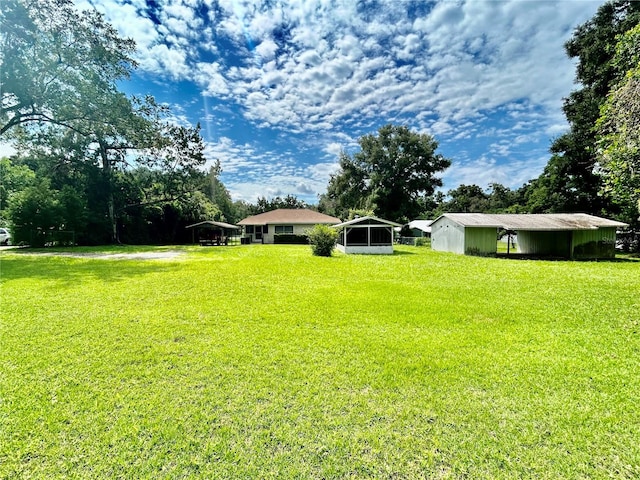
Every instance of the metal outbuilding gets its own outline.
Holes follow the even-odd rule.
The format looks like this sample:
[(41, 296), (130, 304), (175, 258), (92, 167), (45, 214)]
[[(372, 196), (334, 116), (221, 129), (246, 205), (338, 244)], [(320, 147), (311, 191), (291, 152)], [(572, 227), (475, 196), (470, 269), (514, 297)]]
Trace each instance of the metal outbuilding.
[(411, 230), (413, 237), (424, 237), (429, 238), (431, 235), (431, 225), (433, 222), (433, 220), (414, 220), (405, 225)]
[(534, 256), (542, 256), (581, 259), (614, 258), (615, 252), (616, 230), (627, 226), (627, 224), (591, 215), (578, 213), (572, 214), (489, 214), (467, 213), (445, 213), (432, 223), (432, 249), (470, 255), (495, 255), (497, 251), (497, 234), (499, 229), (516, 233), (518, 240), (518, 254)]

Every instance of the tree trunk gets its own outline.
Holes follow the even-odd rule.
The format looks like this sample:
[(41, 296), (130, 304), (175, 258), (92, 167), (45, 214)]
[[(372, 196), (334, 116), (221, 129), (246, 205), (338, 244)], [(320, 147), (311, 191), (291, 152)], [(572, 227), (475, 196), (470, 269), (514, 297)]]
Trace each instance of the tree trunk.
[(106, 185), (107, 197), (107, 207), (109, 220), (111, 228), (111, 243), (118, 243), (117, 230), (117, 224), (115, 212), (114, 198), (112, 184), (112, 168), (111, 163), (108, 157), (107, 146), (100, 140), (99, 145), (100, 154), (102, 162), (103, 173)]

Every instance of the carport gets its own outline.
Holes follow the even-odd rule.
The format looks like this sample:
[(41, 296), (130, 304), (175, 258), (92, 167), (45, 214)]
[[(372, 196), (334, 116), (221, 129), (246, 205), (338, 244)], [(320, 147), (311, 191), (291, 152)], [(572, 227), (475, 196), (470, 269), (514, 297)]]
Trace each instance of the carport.
[(203, 246), (223, 245), (240, 244), (240, 239), (241, 227), (223, 222), (213, 221), (203, 221), (198, 223), (186, 226), (187, 229), (192, 229), (192, 243), (198, 243)]

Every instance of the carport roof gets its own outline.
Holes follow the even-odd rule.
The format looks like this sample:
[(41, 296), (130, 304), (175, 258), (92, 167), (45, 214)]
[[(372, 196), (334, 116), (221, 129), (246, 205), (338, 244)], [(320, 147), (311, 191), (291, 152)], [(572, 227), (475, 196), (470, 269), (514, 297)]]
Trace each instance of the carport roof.
[(488, 227), (503, 228), (507, 230), (540, 231), (596, 230), (603, 227), (626, 227), (627, 224), (620, 222), (582, 213), (546, 214), (491, 214), (469, 213), (445, 213), (440, 218), (445, 217), (465, 227)]
[(228, 229), (235, 229), (240, 231), (241, 227), (223, 222), (213, 221), (203, 221), (198, 223), (186, 226), (185, 228), (192, 228), (200, 226), (213, 226)]

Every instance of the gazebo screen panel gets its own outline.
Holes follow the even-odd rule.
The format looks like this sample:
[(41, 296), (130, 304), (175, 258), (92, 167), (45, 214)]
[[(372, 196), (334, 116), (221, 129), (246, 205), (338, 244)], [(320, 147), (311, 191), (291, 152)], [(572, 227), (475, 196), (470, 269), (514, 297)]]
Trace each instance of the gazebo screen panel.
[(390, 227), (370, 227), (370, 244), (377, 246), (384, 245), (388, 245), (392, 244), (392, 233)]
[(346, 245), (357, 246), (368, 245), (368, 233), (366, 228), (348, 228), (346, 231)]

